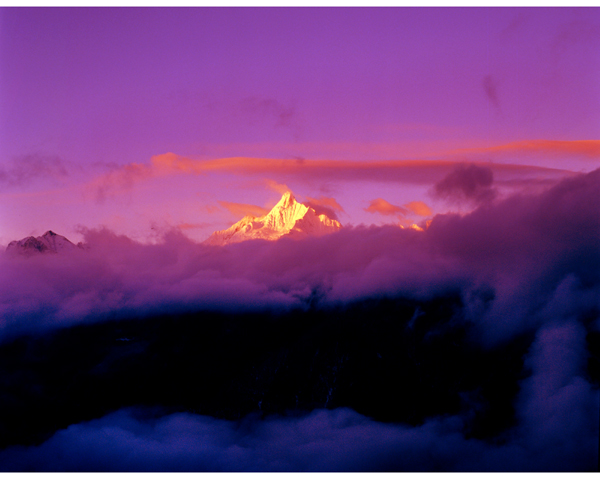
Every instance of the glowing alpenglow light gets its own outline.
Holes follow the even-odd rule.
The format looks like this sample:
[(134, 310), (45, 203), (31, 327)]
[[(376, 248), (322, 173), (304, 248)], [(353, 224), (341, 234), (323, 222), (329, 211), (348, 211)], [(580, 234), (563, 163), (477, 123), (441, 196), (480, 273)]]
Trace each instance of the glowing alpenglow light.
[(319, 236), (337, 231), (342, 227), (339, 221), (330, 218), (324, 214), (317, 214), (313, 208), (297, 202), (291, 192), (286, 192), (270, 212), (261, 217), (247, 216), (227, 229), (213, 233), (207, 240), (206, 244), (220, 245), (253, 239), (276, 240), (284, 236), (299, 238), (310, 236)]

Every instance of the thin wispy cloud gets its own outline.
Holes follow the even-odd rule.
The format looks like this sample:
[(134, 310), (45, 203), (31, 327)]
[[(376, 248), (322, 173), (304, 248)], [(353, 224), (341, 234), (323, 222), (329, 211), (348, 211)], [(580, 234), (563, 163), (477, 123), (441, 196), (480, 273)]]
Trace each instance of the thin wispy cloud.
[[(376, 161), (314, 160), (306, 159), (300, 161), (292, 159), (250, 158), (242, 157), (207, 160), (195, 160), (170, 153), (152, 157), (150, 164), (130, 164), (97, 178), (90, 184), (90, 188), (95, 190), (99, 199), (105, 198), (109, 191), (127, 190), (136, 183), (151, 178), (182, 174), (203, 176), (212, 173), (224, 173), (236, 175), (255, 176), (259, 175), (276, 178), (280, 181), (291, 178), (303, 180), (375, 181), (388, 183), (392, 182), (421, 185), (433, 184), (439, 181), (464, 162), (452, 160), (398, 160)], [(539, 166), (482, 162), (474, 162), (475, 166), (480, 165), (491, 170), (499, 179), (519, 177), (536, 181), (542, 178), (558, 179), (573, 174), (572, 172)], [(279, 192), (282, 188), (274, 188), (276, 181), (268, 185)], [(591, 147), (586, 146), (585, 153)], [(578, 151), (582, 146), (577, 146)]]
[(499, 112), (501, 111), (499, 98), (498, 93), (498, 87), (496, 82), (491, 75), (486, 75), (482, 81), (482, 85), (486, 96), (489, 101), (495, 109)]
[(14, 157), (9, 167), (0, 166), (0, 182), (7, 186), (24, 186), (38, 179), (49, 179), (59, 180), (69, 177), (69, 171), (66, 163), (59, 156), (45, 156), (36, 154)]
[(235, 203), (224, 201), (219, 201), (219, 204), (230, 212), (233, 216), (240, 218), (248, 215), (258, 217), (262, 216), (268, 213), (268, 209), (255, 205), (247, 204)]

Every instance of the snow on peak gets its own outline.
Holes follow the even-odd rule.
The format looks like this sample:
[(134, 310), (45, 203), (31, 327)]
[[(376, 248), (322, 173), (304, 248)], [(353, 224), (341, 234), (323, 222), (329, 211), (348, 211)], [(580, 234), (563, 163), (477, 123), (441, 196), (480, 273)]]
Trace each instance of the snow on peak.
[(70, 241), (65, 237), (57, 234), (50, 230), (38, 237), (30, 236), (20, 240), (9, 243), (6, 249), (7, 253), (16, 254), (22, 254), (27, 256), (38, 253), (60, 253), (77, 249), (77, 246)]
[(286, 208), (291, 206), (296, 202), (295, 198), (291, 192), (289, 191), (288, 191), (283, 194), (281, 199), (280, 200), (275, 206), (274, 208)]
[(280, 200), (269, 213), (259, 218), (247, 216), (227, 229), (215, 232), (206, 240), (206, 244), (220, 245), (254, 239), (276, 240), (285, 235), (296, 237), (318, 236), (336, 231), (341, 228), (341, 224), (336, 220), (330, 218), (323, 214), (317, 215), (314, 209), (296, 201), (292, 193), (288, 191), (284, 193)]

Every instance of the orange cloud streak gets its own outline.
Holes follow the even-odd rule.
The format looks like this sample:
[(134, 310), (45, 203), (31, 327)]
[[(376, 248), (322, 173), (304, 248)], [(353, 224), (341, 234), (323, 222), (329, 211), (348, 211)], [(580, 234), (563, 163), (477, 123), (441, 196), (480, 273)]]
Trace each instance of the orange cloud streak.
[(293, 174), (315, 172), (325, 173), (338, 171), (359, 172), (382, 170), (391, 170), (402, 168), (436, 169), (441, 167), (450, 168), (457, 162), (452, 161), (430, 160), (402, 160), (370, 161), (326, 160), (312, 160), (306, 159), (300, 160), (238, 157), (209, 160), (193, 160), (168, 153), (163, 155), (154, 156), (151, 160), (152, 167), (161, 173), (190, 172), (200, 174), (221, 171), (234, 173), (257, 174), (265, 174), (275, 172)]
[(371, 201), (370, 205), (366, 208), (364, 210), (371, 213), (379, 213), (385, 215), (394, 215), (402, 217), (406, 215), (408, 212), (405, 208), (395, 205), (393, 205), (386, 201), (381, 198), (376, 199)]
[(587, 157), (595, 159), (600, 159), (600, 140), (584, 140), (564, 141), (542, 140), (528, 140), (526, 141), (515, 142), (497, 146), (484, 148), (466, 149), (457, 150), (460, 152), (484, 153), (505, 152), (531, 152), (562, 153), (573, 154)]
[[(365, 161), (337, 160), (281, 159), (237, 157), (208, 160), (196, 160), (179, 156), (171, 152), (151, 157), (150, 165), (136, 164), (129, 164), (96, 179), (88, 185), (101, 200), (112, 190), (121, 190), (130, 188), (133, 184), (150, 178), (178, 174), (190, 174), (201, 175), (211, 173), (224, 173), (248, 175), (279, 176), (278, 181), (283, 176), (308, 179), (328, 179), (358, 181), (365, 180), (387, 182), (396, 182), (426, 185), (437, 182), (465, 161), (435, 160), (387, 160)], [(600, 145), (600, 141), (570, 142), (533, 141), (516, 143), (485, 149), (462, 150), (472, 152), (485, 152), (522, 150), (569, 151), (592, 156), (597, 155)], [(574, 173), (569, 171), (539, 166), (482, 162), (471, 163), (493, 169), (495, 179), (502, 181), (504, 176), (511, 180), (513, 175), (526, 176), (537, 180), (548, 176), (557, 179)], [(268, 186), (280, 193), (288, 187), (273, 180), (268, 180)]]
[[(272, 174), (277, 173), (297, 176), (328, 175), (342, 179), (378, 179), (384, 181), (394, 181), (401, 180), (420, 183), (430, 183), (432, 173), (437, 177), (445, 174), (464, 161), (435, 160), (384, 160), (370, 161), (290, 159), (277, 159), (238, 157), (209, 160), (193, 160), (169, 153), (152, 157), (151, 166), (158, 174), (171, 174), (179, 172), (201, 174), (212, 172), (226, 172), (238, 174)], [(540, 172), (569, 173), (565, 170), (526, 165), (504, 164), (492, 164), (488, 162), (473, 162), (501, 172)]]

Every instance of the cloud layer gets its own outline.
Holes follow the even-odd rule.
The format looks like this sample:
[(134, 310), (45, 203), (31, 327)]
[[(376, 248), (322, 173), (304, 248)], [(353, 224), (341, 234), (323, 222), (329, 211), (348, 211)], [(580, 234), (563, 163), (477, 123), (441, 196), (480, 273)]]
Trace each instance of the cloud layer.
[[(530, 294), (543, 291), (548, 294), (566, 279), (584, 289), (597, 281), (599, 213), (597, 202), (589, 200), (597, 196), (599, 170), (563, 182), (541, 195), (515, 196), (493, 205), (485, 205), (464, 216), (449, 214), (436, 216), (425, 233), (400, 230), (396, 227), (346, 228), (333, 235), (301, 241), (284, 240), (273, 243), (254, 241), (219, 249), (196, 244), (176, 232), (166, 233), (162, 244), (142, 245), (106, 230), (83, 230), (89, 249), (68, 257), (48, 256), (29, 258), (2, 257), (2, 328), (23, 327), (35, 318), (44, 318), (44, 322), (78, 321), (90, 314), (96, 315), (124, 309), (151, 311), (154, 307), (178, 304), (214, 308), (226, 307), (300, 306), (316, 287), (326, 291), (326, 301), (347, 300), (371, 295), (426, 292), (446, 284), (475, 285), (486, 282), (497, 291), (493, 309), (484, 316), (494, 315), (505, 299), (516, 305), (520, 296), (529, 308)], [(524, 319), (515, 311), (502, 324), (519, 323)]]
[[(600, 397), (583, 378), (571, 375), (572, 370), (556, 374), (548, 370), (546, 356), (553, 356), (554, 363), (581, 361), (583, 354), (580, 348), (581, 331), (570, 331), (564, 339), (562, 329), (556, 328), (541, 333), (529, 358), (536, 368), (544, 369), (525, 382), (520, 398), (525, 416), (519, 426), (510, 431), (510, 439), (496, 443), (464, 437), (464, 418), (457, 416), (432, 419), (417, 427), (378, 423), (348, 409), (318, 410), (301, 417), (271, 416), (264, 420), (252, 415), (240, 421), (227, 421), (186, 413), (157, 416), (150, 411), (125, 409), (99, 419), (74, 425), (56, 433), (50, 440), (37, 447), (12, 447), (0, 452), (0, 469), (7, 471), (130, 471), (214, 471), (314, 471), (358, 472), (363, 471), (576, 471), (595, 469), (595, 460), (598, 417), (597, 404)], [(552, 345), (553, 338), (568, 340), (565, 346)], [(537, 391), (548, 378), (548, 391)]]
[(479, 203), (493, 200), (497, 193), (492, 186), (493, 182), (493, 173), (491, 168), (479, 166), (473, 164), (457, 165), (451, 172), (435, 185), (434, 190), (434, 195), (438, 197), (458, 201), (471, 201)]
[[(152, 316), (166, 312), (205, 310), (234, 312), (261, 311), (325, 310), (369, 298), (402, 297), (431, 302), (453, 291), (462, 300), (452, 319), (468, 326), (471, 338), (483, 351), (506, 346), (520, 338), (532, 337), (514, 401), (516, 425), (505, 431), (495, 444), (469, 438), (465, 431), (469, 411), (444, 418), (432, 418), (418, 427), (379, 424), (350, 410), (317, 411), (300, 418), (275, 418), (234, 423), (186, 414), (143, 420), (130, 411), (122, 411), (92, 422), (73, 425), (37, 448), (15, 448), (2, 452), (1, 462), (6, 470), (111, 470), (106, 460), (110, 457), (116, 470), (585, 470), (596, 467), (598, 423), (598, 385), (589, 368), (589, 358), (598, 353), (590, 349), (589, 337), (600, 331), (600, 200), (600, 169), (564, 180), (542, 194), (518, 195), (493, 202), (485, 201), (468, 215), (436, 215), (423, 233), (391, 226), (346, 228), (327, 236), (305, 240), (253, 241), (222, 247), (199, 245), (174, 232), (168, 233), (160, 244), (142, 245), (104, 229), (84, 231), (88, 249), (69, 256), (1, 257), (0, 311), (2, 318), (0, 333), (4, 342), (21, 335), (103, 319)], [(471, 171), (459, 170), (451, 186), (465, 191), (460, 173), (468, 176)], [(478, 198), (477, 189), (489, 187), (486, 177), (475, 183), (474, 198)]]

